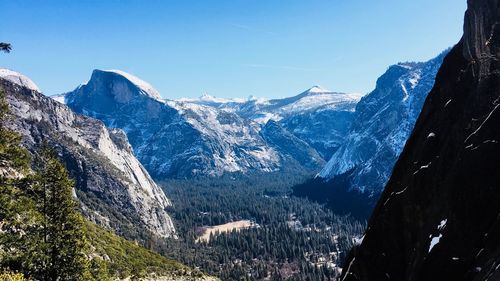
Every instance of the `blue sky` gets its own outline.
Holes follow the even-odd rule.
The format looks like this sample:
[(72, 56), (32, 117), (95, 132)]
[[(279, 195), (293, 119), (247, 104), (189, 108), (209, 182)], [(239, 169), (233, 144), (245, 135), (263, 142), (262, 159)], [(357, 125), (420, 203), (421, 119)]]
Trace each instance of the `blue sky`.
[(377, 78), (392, 64), (401, 61), (420, 61), (429, 59), (458, 42), (462, 34), (463, 16), (466, 6), (466, 0), (306, 0), (189, 0), (167, 1), (114, 0), (100, 1), (80, 0), (36, 1), (21, 0), (17, 1), (0, 0), (0, 41), (11, 42), (14, 49), (11, 54), (0, 54), (0, 65), (23, 73), (32, 78), (46, 94), (56, 94), (69, 91), (88, 79), (93, 69), (120, 69), (133, 74), (152, 84), (165, 98), (196, 97), (204, 93), (222, 97), (245, 97), (251, 95), (262, 97), (280, 97), (294, 95), (316, 84), (335, 91), (366, 93), (373, 89)]

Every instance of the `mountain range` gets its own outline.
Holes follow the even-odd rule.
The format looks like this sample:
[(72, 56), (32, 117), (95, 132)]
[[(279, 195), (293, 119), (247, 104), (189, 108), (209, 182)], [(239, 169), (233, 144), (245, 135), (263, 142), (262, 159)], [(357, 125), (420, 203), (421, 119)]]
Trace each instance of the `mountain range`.
[[(464, 25), (464, 35), (457, 45), (426, 62), (405, 62), (390, 66), (367, 95), (337, 92), (314, 86), (295, 96), (273, 99), (251, 97), (227, 99), (204, 95), (199, 98), (168, 99), (163, 97), (152, 85), (122, 70), (94, 70), (87, 82), (66, 93), (49, 97), (41, 93), (36, 84), (23, 74), (0, 68), (0, 88), (8, 106), (8, 117), (1, 122), (15, 139), (19, 134), (35, 165), (42, 147), (52, 148), (75, 181), (74, 195), (80, 212), (91, 222), (85, 222), (93, 254), (114, 265), (113, 271), (127, 278), (138, 278), (141, 274), (132, 272), (140, 269), (156, 278), (156, 271), (188, 280), (205, 277), (199, 272), (142, 248), (139, 243), (167, 255), (172, 252), (198, 268), (198, 263), (228, 276), (281, 280), (281, 275), (306, 281), (305, 275), (338, 278), (339, 262), (346, 257), (339, 281), (399, 280), (500, 280), (500, 146), (500, 62), (500, 0), (469, 0)], [(295, 187), (294, 194), (325, 203), (331, 210), (310, 201), (289, 196), (286, 178), (292, 175), (309, 175), (311, 179)], [(260, 181), (253, 180), (260, 189), (250, 195), (244, 181), (237, 181), (235, 175), (256, 175)], [(208, 230), (244, 221), (252, 225), (221, 235)], [(273, 173), (281, 174), (277, 180), (286, 182), (274, 190), (266, 185)], [(207, 230), (213, 243), (196, 242), (196, 235)], [(184, 204), (183, 208), (175, 209), (166, 193)], [(359, 236), (364, 227), (362, 221), (369, 217), (365, 235)], [(309, 241), (324, 249), (315, 252)], [(256, 261), (262, 263), (245, 269), (246, 264)], [(273, 247), (280, 240), (291, 245)], [(213, 179), (217, 180), (220, 188), (216, 194)], [(0, 173), (12, 175), (15, 171), (6, 169)], [(115, 233), (138, 243), (115, 237)], [(210, 254), (213, 260), (199, 261)], [(176, 227), (185, 235), (179, 239)], [(237, 251), (244, 253), (238, 258), (233, 257)], [(355, 244), (349, 254), (344, 250)], [(176, 217), (176, 226), (169, 215)]]
[[(446, 52), (426, 63), (402, 63), (393, 66), (378, 80), (376, 89), (366, 96), (334, 92), (315, 86), (293, 97), (278, 99), (223, 99), (205, 95), (197, 99), (166, 100), (148, 83), (130, 74), (117, 70), (94, 70), (89, 81), (70, 92), (49, 98), (39, 93), (38, 87), (28, 78), (16, 72), (4, 69), (0, 72), (16, 122), (11, 123), (13, 129), (23, 133), (25, 146), (34, 153), (41, 144), (47, 142), (56, 147), (78, 184), (77, 193), (89, 218), (98, 223), (115, 229), (120, 233), (137, 233), (137, 224), (158, 236), (176, 236), (173, 224), (165, 210), (171, 203), (153, 180), (184, 179), (205, 176), (216, 178), (225, 174), (292, 173), (299, 171), (318, 174), (326, 181), (349, 171), (350, 187), (360, 191), (380, 192), (411, 130), (444, 56)], [(62, 134), (65, 138), (55, 137)]]
[(182, 100), (205, 105), (234, 112), (241, 116), (252, 120), (260, 124), (265, 124), (270, 120), (278, 122), (288, 131), (306, 142), (315, 149), (323, 159), (328, 160), (343, 141), (353, 117), (355, 106), (362, 96), (361, 94), (350, 94), (334, 92), (324, 89), (319, 86), (314, 86), (298, 95), (291, 97), (279, 99), (269, 99), (250, 97), (246, 100), (242, 99), (221, 99), (205, 95), (197, 99), (182, 99)]
[[(226, 173), (237, 173), (286, 171), (296, 169), (318, 171), (325, 164), (325, 155), (331, 154), (342, 140), (348, 126), (354, 107), (360, 96), (330, 92), (314, 87), (295, 97), (277, 100), (249, 99), (245, 101), (219, 99), (206, 96), (199, 99), (187, 100), (173, 100), (161, 99), (158, 93), (147, 83), (129, 74), (115, 70), (107, 71), (95, 70), (86, 84), (81, 85), (71, 92), (53, 98), (65, 103), (76, 112), (101, 120), (109, 127), (123, 129), (126, 133), (137, 157), (155, 179), (178, 178), (189, 178), (199, 176), (220, 176)], [(337, 115), (342, 117), (330, 123), (318, 122), (324, 115), (334, 119)], [(320, 132), (331, 132), (332, 139)]]
[(226, 99), (205, 95), (196, 99), (165, 100), (151, 85), (132, 75), (118, 70), (94, 70), (88, 82), (65, 94), (52, 97), (67, 105), (76, 112), (101, 120), (108, 127), (122, 129), (127, 135), (136, 156), (155, 179), (162, 180), (172, 178), (184, 179), (201, 176), (217, 177), (233, 173), (237, 174), (283, 172), (298, 170), (313, 172), (327, 182), (337, 176), (348, 174), (349, 188), (363, 192), (380, 193), (413, 127), (427, 94), (433, 86), (435, 76), (447, 51), (432, 60), (420, 63), (400, 63), (392, 66), (378, 79), (376, 89), (367, 95), (338, 93), (314, 86), (300, 94), (289, 98), (269, 99), (250, 97), (246, 99)]

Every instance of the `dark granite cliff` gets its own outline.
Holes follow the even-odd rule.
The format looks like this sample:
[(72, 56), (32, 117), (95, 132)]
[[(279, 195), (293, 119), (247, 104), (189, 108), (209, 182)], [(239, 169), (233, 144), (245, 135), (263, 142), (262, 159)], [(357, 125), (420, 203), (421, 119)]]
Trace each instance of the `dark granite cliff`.
[(352, 251), (345, 265), (342, 280), (500, 280), (500, 56), (500, 0), (469, 0), (465, 20), (463, 37), (446, 58), (437, 76), (435, 86), (427, 98), (414, 130), (403, 151), (370, 220), (363, 242)]

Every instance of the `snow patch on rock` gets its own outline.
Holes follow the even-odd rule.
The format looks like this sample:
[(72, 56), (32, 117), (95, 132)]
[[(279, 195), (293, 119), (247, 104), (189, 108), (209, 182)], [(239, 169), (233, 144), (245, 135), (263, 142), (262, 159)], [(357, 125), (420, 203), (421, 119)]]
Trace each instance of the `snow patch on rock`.
[(157, 100), (163, 100), (163, 99), (160, 94), (153, 86), (139, 78), (133, 75), (128, 73), (121, 70), (111, 69), (113, 70), (100, 70), (106, 72), (111, 72), (119, 75), (122, 76), (138, 87), (140, 90), (149, 96)]
[(30, 79), (22, 74), (8, 69), (2, 68), (0, 68), (0, 77), (18, 85), (38, 92), (42, 92), (41, 91), (37, 85)]

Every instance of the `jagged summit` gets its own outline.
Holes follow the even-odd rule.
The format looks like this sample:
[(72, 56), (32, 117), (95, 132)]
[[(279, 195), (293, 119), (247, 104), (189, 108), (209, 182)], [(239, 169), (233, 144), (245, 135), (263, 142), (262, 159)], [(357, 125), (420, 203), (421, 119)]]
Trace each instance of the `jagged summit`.
[(198, 98), (201, 99), (214, 99), (217, 97), (207, 94), (209, 93), (204, 93)]
[(334, 93), (331, 91), (323, 88), (320, 86), (316, 85), (312, 87), (307, 90), (306, 92), (313, 94), (324, 93)]
[(1, 68), (0, 69), (0, 78), (2, 78), (18, 85), (24, 87), (29, 88), (27, 89), (38, 91), (36, 92), (41, 92), (41, 91), (37, 85), (30, 79), (24, 75), (15, 71), (9, 69)]

